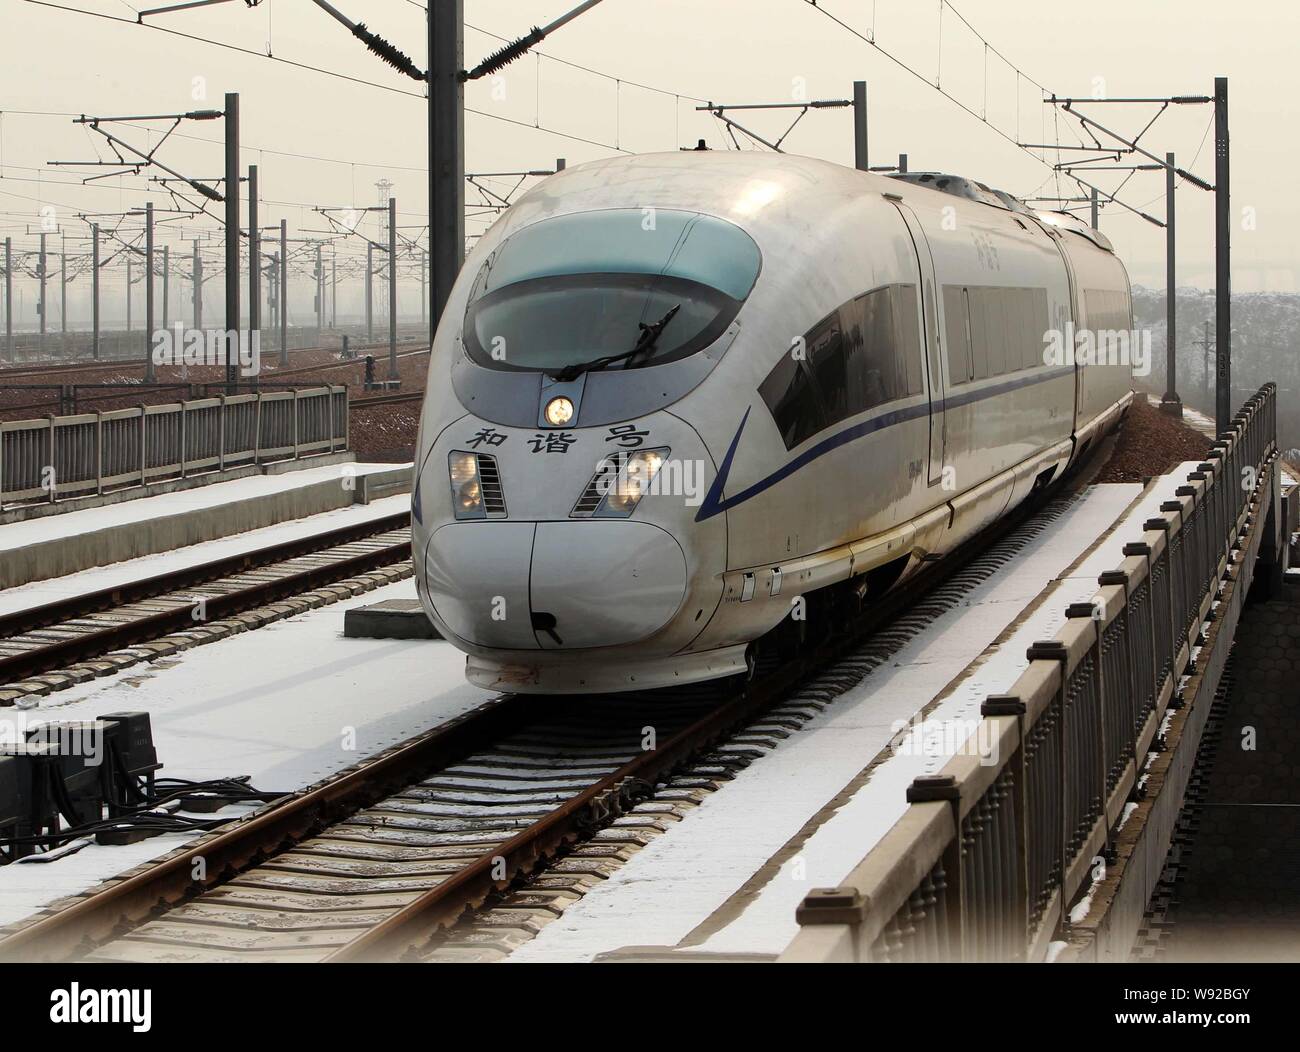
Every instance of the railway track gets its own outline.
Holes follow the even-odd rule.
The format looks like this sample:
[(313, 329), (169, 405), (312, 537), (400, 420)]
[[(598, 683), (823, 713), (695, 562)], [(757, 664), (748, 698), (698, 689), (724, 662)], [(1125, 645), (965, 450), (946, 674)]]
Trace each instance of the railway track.
[[(377, 363), (386, 360), (387, 347), (354, 348), (354, 353), (360, 356), (333, 362), (324, 365), (295, 367), (287, 369), (277, 369), (274, 374), (275, 377), (313, 373), (319, 371), (359, 365), (364, 361), (363, 351), (371, 352), (376, 351), (382, 352), (374, 355)], [(429, 354), (428, 341), (413, 341), (398, 344), (399, 351), (396, 356), (398, 359)]]
[[(143, 361), (138, 358), (71, 362), (25, 363), (13, 365), (0, 364), (0, 378), (11, 381), (26, 377), (62, 377), (114, 368), (143, 370)], [(320, 365), (290, 367), (286, 369), (276, 369), (272, 375), (277, 376), (299, 375), (358, 364), (364, 357), (363, 352), (378, 351), (386, 355), (386, 344), (352, 348), (361, 358), (344, 359)], [(398, 342), (399, 358), (428, 352), (428, 340), (412, 340)], [(297, 348), (290, 351), (291, 356), (300, 353), (321, 350), (325, 348)], [(268, 352), (267, 360), (273, 356)]]
[(423, 390), (350, 399), (349, 404), (349, 411), (352, 412), (384, 405), (422, 402), (425, 394)]
[[(632, 695), (546, 699), (508, 694), (331, 778), (258, 810), (55, 911), (36, 916), (0, 940), (2, 960), (301, 961), (394, 960), (427, 951), (443, 930), (583, 844), (656, 794), (689, 765), (717, 753), (738, 732), (746, 739), (780, 737), (881, 660), (863, 648), (875, 634), (877, 645), (896, 646), (909, 619), (923, 626), (944, 605), (928, 595), (1048, 503), (1046, 493), (945, 560), (925, 567), (910, 586), (889, 595), (818, 642), (807, 642), (794, 654), (760, 660), (754, 679)], [(524, 906), (546, 901), (547, 891), (523, 889)], [(793, 693), (807, 681), (812, 701)]]
[(331, 530), (84, 594), (69, 597), (0, 617), (0, 685), (20, 686), (32, 677), (55, 671), (83, 678), (116, 670), (111, 663), (94, 663), (104, 655), (190, 629), (409, 559), (409, 512)]
[(142, 369), (144, 364), (138, 359), (102, 359), (97, 361), (33, 363), (24, 362), (18, 365), (0, 365), (0, 378), (11, 380), (33, 376), (57, 376), (74, 375), (84, 372), (117, 367)]

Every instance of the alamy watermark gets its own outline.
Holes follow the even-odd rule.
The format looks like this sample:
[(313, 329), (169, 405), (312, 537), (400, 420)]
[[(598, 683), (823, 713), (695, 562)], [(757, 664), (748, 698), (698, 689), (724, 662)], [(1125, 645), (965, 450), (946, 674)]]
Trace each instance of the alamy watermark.
[(237, 365), (242, 376), (257, 376), (260, 372), (260, 333), (254, 330), (253, 334), (240, 330), (206, 329), (188, 328), (178, 321), (172, 328), (156, 330), (153, 334), (151, 356), (156, 367), (166, 365), (188, 367)]
[(701, 505), (708, 490), (708, 468), (703, 460), (669, 458), (660, 460), (648, 480), (644, 476), (647, 466), (644, 461), (632, 459), (621, 465), (615, 458), (605, 458), (599, 463), (595, 488), (601, 497), (633, 491), (642, 496), (664, 496), (681, 497), (688, 508)]
[(1048, 329), (1043, 336), (1044, 347), (1043, 362), (1049, 366), (1101, 365), (1130, 367), (1134, 376), (1148, 376), (1151, 370), (1151, 330), (1098, 329), (1076, 328), (1072, 322), (1067, 322), (1063, 329)]
[(999, 737), (989, 721), (978, 719), (927, 719), (915, 716), (911, 720), (898, 719), (892, 722), (890, 745), (892, 754), (939, 759), (962, 755), (978, 757), (981, 766), (995, 766), (999, 761)]

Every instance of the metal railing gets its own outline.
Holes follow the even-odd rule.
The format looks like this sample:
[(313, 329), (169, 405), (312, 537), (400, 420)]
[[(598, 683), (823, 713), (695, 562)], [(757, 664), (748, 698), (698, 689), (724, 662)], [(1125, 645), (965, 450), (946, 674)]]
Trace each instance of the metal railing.
[(1069, 903), (1081, 891), (1097, 857), (1110, 855), (1114, 833), (1177, 689), (1247, 522), (1251, 502), (1276, 447), (1276, 386), (1268, 383), (1245, 406), (1184, 485), (1145, 524), (1141, 540), (1125, 545), (1122, 565), (1101, 575), (1093, 602), (1072, 604), (1057, 638), (1031, 646), (1028, 667), (1007, 694), (986, 698), (976, 735), (981, 752), (952, 756), (937, 775), (916, 778), (908, 789), (906, 811), (838, 888), (815, 890), (797, 911), (801, 930), (785, 959), (891, 961), (1042, 959)]
[(54, 500), (243, 466), (348, 449), (348, 392), (345, 386), (325, 386), (302, 390), (282, 390), (211, 397), (180, 402), (0, 423), (0, 501)]

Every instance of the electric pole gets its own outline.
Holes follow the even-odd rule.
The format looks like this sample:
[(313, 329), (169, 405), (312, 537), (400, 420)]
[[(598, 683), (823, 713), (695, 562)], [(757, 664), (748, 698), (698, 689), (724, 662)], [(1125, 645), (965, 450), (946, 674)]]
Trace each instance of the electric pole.
[(1166, 246), (1167, 332), (1166, 391), (1161, 402), (1161, 409), (1170, 415), (1182, 416), (1182, 404), (1177, 392), (1176, 371), (1176, 300), (1175, 231), (1175, 183), (1176, 177), (1175, 154), (1167, 151), (1165, 160), (1166, 194)]
[(5, 278), (6, 330), (6, 347), (10, 361), (16, 360), (16, 356), (13, 337), (13, 313), (12, 296), (13, 292), (12, 277), (12, 238), (7, 236), (4, 243), (5, 249)]
[(240, 247), (239, 140), (239, 93), (225, 93), (225, 100), (225, 306), (226, 316), (225, 320), (227, 357), (225, 372), (228, 393), (234, 394), (237, 385), (238, 335), (240, 324)]
[(316, 340), (318, 346), (321, 341), (321, 332), (323, 328), (324, 293), (324, 279), (322, 249), (321, 242), (316, 242), (315, 279), (315, 303), (317, 327)]
[(98, 360), (100, 348), (100, 272), (98, 230), (98, 223), (91, 225), (92, 237), (92, 360)]
[(1230, 237), (1228, 98), (1228, 82), (1226, 77), (1215, 77), (1214, 110), (1216, 173), (1215, 182), (1216, 228), (1215, 248), (1216, 260), (1216, 429), (1220, 433), (1227, 429), (1232, 417), (1231, 392)]
[(389, 278), (388, 285), (389, 315), (389, 368), (388, 379), (393, 382), (400, 379), (397, 364), (396, 347), (397, 307), (396, 206), (395, 198), (390, 197), (388, 203), (388, 255)]
[(61, 288), (60, 310), (61, 314), (61, 353), (66, 355), (67, 351), (67, 265), (66, 234), (61, 233), (61, 272), (60, 276)]
[(192, 277), (193, 325), (196, 330), (202, 330), (202, 286), (203, 282), (202, 267), (202, 261), (199, 246), (199, 241), (196, 237), (193, 243)]
[(44, 354), (47, 316), (46, 307), (46, 235), (43, 231), (40, 235), (40, 244), (38, 265), (39, 281), (39, 291), (38, 314), (40, 319), (39, 330), (39, 351)]
[(461, 78), (464, 67), (464, 0), (428, 0), (429, 114), (428, 138), (430, 191), (429, 196), (431, 271), (429, 286), (431, 328), (435, 330), (463, 260), (465, 236), (464, 229), (464, 86)]
[(867, 90), (866, 81), (854, 81), (853, 88), (854, 138), (855, 152), (855, 168), (861, 171), (869, 170), (868, 153)]
[(250, 165), (248, 171), (249, 256), (250, 260), (249, 277), (249, 303), (248, 310), (249, 320), (248, 329), (250, 350), (260, 338), (260, 309), (261, 305), (260, 284), (261, 261), (258, 207), (258, 165)]
[(368, 344), (373, 343), (373, 312), (372, 289), (373, 259), (373, 243), (367, 240), (367, 254), (365, 284), (365, 319)]
[(287, 230), (287, 221), (282, 218), (280, 222), (280, 275), (278, 297), (280, 343), (279, 354), (279, 362), (282, 367), (289, 366), (289, 355), (287, 343), (287, 301), (288, 279)]
[(163, 245), (162, 279), (162, 329), (167, 331), (169, 324), (169, 245)]
[(145, 363), (144, 382), (148, 384), (156, 382), (151, 344), (154, 337), (155, 314), (154, 309), (154, 283), (153, 279), (154, 257), (153, 202), (146, 202), (146, 265), (145, 269), (146, 291)]

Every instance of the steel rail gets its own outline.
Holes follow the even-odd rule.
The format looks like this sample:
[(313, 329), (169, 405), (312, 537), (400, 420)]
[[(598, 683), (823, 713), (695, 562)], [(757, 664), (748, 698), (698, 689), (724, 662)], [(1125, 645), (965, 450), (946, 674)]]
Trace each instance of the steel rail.
[[(405, 526), (406, 513), (378, 521), (396, 523), (384, 529), (349, 527), (219, 560), (173, 574), (162, 574), (126, 585), (48, 604), (0, 619), (0, 629), (13, 636), (135, 601), (196, 586), (252, 569), (350, 543)], [(195, 619), (193, 607), (184, 605), (59, 640), (0, 658), (0, 682), (11, 682), (93, 657), (204, 623)], [(218, 620), (410, 557), (409, 539), (265, 581), (226, 594), (203, 596), (204, 621)], [(135, 596), (115, 603), (114, 594)], [(324, 537), (339, 538), (321, 544)]]
[[(278, 369), (273, 373), (268, 373), (267, 378), (306, 374), (327, 369), (331, 370), (364, 364), (364, 355), (350, 358), (338, 360), (319, 365), (299, 366), (287, 369)], [(414, 340), (401, 343), (397, 346), (407, 348), (403, 353), (398, 354), (399, 358), (410, 357), (429, 353), (428, 341)], [(369, 348), (364, 347), (353, 349), (358, 352), (371, 349), (385, 349), (386, 346), (375, 345)]]
[(424, 399), (425, 391), (421, 390), (363, 398), (349, 399), (349, 412), (385, 405), (392, 404), (419, 402)]
[(0, 616), (0, 644), (3, 638), (115, 607), (135, 602), (270, 564), (401, 528), (409, 524), (410, 512), (401, 512), (211, 560), (189, 567), (157, 574), (90, 592), (55, 600), (45, 604)]
[[(255, 863), (326, 828), (412, 780), (412, 772), (448, 766), (490, 738), (500, 737), (526, 722), (535, 708), (525, 696), (508, 695), (492, 700), (331, 779), (267, 805), (142, 872), (113, 883), (0, 939), (0, 961), (46, 961), (63, 959), (148, 919), (160, 906), (177, 904), (221, 883)], [(201, 868), (204, 875), (196, 880), (195, 869)]]
[(808, 672), (806, 662), (790, 663), (777, 674), (755, 684), (694, 723), (676, 733), (669, 741), (631, 760), (505, 842), (484, 852), (478, 858), (359, 936), (325, 957), (326, 962), (392, 961), (440, 927), (447, 927), (494, 892), (606, 820), (622, 813), (662, 777), (772, 706)]

